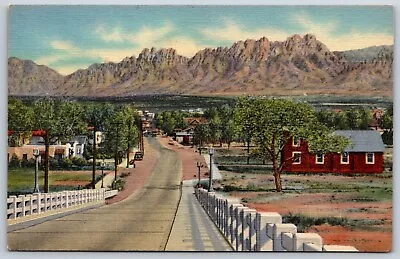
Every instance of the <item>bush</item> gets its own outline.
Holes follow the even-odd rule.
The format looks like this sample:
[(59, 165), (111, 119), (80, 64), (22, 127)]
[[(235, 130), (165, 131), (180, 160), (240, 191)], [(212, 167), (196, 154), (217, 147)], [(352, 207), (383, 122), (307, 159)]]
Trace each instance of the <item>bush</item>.
[(71, 159), (67, 158), (63, 158), (65, 159), (60, 159), (59, 162), (59, 167), (64, 169), (68, 169), (72, 167), (72, 163)]
[(12, 167), (10, 168), (17, 167), (21, 167), (21, 161), (15, 153), (14, 153), (11, 158), (8, 164), (8, 167)]
[(118, 178), (117, 180), (113, 182), (112, 187), (113, 190), (117, 190), (119, 191), (123, 190), (125, 182), (126, 181), (121, 178)]
[(87, 161), (85, 159), (78, 157), (74, 156), (76, 157), (71, 158), (73, 159), (71, 160), (73, 165), (80, 166), (84, 166), (88, 165)]
[(36, 162), (34, 158), (32, 158), (28, 160), (22, 160), (21, 163), (22, 167), (35, 168), (35, 164)]
[(289, 213), (290, 214), (283, 215), (282, 218), (283, 223), (291, 223), (297, 226), (297, 229), (299, 233), (303, 232), (307, 229), (312, 226), (321, 225), (326, 223), (332, 226), (340, 225), (341, 226), (348, 226), (349, 222), (347, 218), (337, 217), (311, 217), (299, 214), (295, 214)]

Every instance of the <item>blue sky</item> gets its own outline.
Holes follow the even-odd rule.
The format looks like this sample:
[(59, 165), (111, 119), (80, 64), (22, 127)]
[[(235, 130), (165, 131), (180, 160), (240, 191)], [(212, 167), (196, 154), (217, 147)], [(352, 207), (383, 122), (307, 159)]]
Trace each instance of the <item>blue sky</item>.
[(31, 60), (51, 67), (64, 75), (71, 73), (78, 69), (87, 67), (91, 64), (111, 61), (118, 62), (125, 57), (139, 54), (143, 48), (175, 48), (179, 54), (190, 57), (199, 50), (208, 47), (229, 46), (237, 40), (258, 39), (264, 36), (271, 40), (282, 41), (294, 34), (312, 33), (332, 50), (344, 50), (362, 48), (370, 46), (393, 44), (393, 9), (388, 6), (344, 6), (340, 7), (322, 6), (178, 6), (11, 6), (9, 14), (9, 34), (8, 55)]

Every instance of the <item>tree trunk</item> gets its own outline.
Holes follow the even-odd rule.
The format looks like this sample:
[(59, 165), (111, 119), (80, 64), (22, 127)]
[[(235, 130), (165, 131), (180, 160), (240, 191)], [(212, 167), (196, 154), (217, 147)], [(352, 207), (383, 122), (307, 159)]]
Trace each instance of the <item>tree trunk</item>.
[(48, 132), (46, 130), (45, 141), (45, 153), (44, 170), (44, 193), (48, 193), (49, 191), (49, 152), (50, 140)]
[(249, 165), (250, 159), (250, 139), (248, 139), (247, 142), (247, 165)]
[(130, 163), (129, 159), (130, 161), (130, 154), (129, 156), (130, 151), (130, 147), (128, 143), (128, 146), (126, 158), (127, 159), (126, 168), (129, 168)]
[(95, 189), (95, 182), (96, 164), (97, 149), (96, 146), (96, 128), (94, 128), (93, 131), (93, 156), (92, 173), (92, 177), (91, 188), (94, 189)]
[(277, 158), (275, 155), (273, 158), (272, 156), (273, 164), (274, 177), (276, 189), (277, 192), (281, 192), (282, 191), (281, 176), (281, 172), (278, 167), (278, 163)]
[(117, 179), (118, 165), (118, 156), (119, 155), (115, 154), (114, 159), (114, 167), (115, 165), (114, 174), (114, 187)]

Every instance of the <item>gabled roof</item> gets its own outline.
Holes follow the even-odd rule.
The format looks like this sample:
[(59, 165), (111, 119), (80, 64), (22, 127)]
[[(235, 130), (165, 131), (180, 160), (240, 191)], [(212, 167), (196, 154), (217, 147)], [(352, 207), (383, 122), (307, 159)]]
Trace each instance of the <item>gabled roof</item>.
[(382, 140), (381, 136), (378, 131), (370, 130), (336, 130), (335, 134), (346, 137), (350, 139), (353, 144), (344, 150), (347, 152), (385, 152), (385, 147)]
[(80, 145), (82, 144), (86, 144), (88, 140), (88, 137), (86, 136), (81, 135), (79, 136), (74, 136), (71, 140), (70, 142), (76, 142)]

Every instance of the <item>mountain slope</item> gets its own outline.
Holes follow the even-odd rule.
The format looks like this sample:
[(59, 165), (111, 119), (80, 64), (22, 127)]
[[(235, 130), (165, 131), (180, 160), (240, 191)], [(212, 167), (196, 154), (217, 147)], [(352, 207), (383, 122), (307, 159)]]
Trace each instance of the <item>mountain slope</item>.
[[(65, 77), (55, 75), (53, 70), (42, 72), (53, 75), (49, 77), (40, 77), (43, 68), (37, 69), (36, 75), (45, 86), (42, 90), (36, 84), (28, 85), (32, 78), (17, 65), (10, 66), (9, 59), (9, 88), (20, 94), (37, 93), (47, 91), (55, 95), (96, 96), (122, 96), (140, 94), (165, 93), (178, 94), (202, 94), (206, 95), (219, 94), (292, 94), (315, 93), (342, 93), (359, 91), (356, 94), (373, 95), (377, 93), (389, 95), (392, 90), (392, 74), (393, 48), (387, 47), (377, 47), (366, 50), (357, 50), (350, 52), (332, 52), (312, 35), (308, 34), (304, 36), (295, 35), (282, 42), (272, 42), (264, 37), (258, 40), (238, 41), (230, 47), (207, 48), (199, 51), (191, 58), (178, 55), (174, 49), (145, 49), (136, 57), (128, 57), (117, 63), (95, 64), (86, 69), (79, 70)], [(55, 83), (62, 82), (56, 87), (50, 87), (49, 81)], [(363, 53), (369, 53), (362, 62)]]

